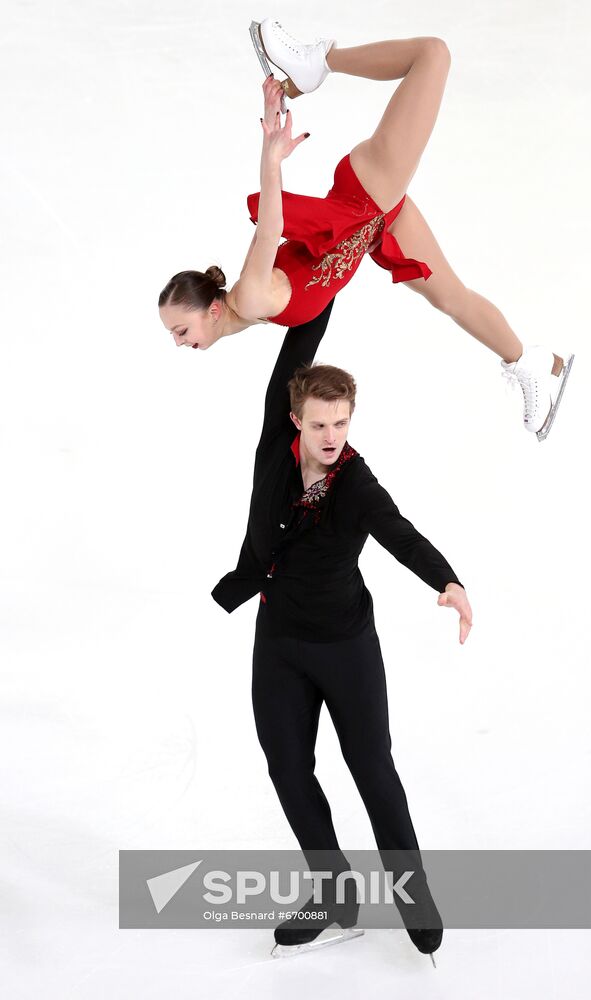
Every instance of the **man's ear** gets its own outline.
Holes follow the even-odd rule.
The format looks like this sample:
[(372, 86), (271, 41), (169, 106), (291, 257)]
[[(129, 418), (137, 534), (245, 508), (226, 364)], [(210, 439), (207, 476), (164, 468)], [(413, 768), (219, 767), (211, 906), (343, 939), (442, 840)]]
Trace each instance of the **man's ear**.
[(290, 410), (290, 417), (297, 429), (301, 431), (302, 428), (302, 424), (298, 417), (292, 412)]

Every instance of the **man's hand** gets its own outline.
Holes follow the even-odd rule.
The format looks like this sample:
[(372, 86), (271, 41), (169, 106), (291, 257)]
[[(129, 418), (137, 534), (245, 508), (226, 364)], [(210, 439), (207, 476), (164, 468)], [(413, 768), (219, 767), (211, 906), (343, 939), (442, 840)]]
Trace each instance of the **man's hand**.
[(464, 588), (455, 583), (447, 583), (444, 593), (440, 594), (437, 602), (439, 606), (456, 608), (460, 616), (460, 633), (459, 640), (462, 645), (468, 636), (470, 630), (472, 626), (472, 611)]

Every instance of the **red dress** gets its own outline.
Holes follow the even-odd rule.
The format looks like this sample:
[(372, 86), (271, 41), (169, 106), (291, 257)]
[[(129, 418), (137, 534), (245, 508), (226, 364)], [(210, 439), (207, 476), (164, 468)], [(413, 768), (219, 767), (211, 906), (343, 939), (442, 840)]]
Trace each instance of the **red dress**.
[[(268, 318), (271, 322), (285, 326), (297, 326), (319, 316), (330, 300), (350, 281), (367, 251), (377, 264), (391, 272), (393, 283), (422, 277), (426, 280), (432, 272), (426, 263), (405, 257), (396, 240), (387, 230), (402, 208), (406, 195), (390, 212), (384, 213), (367, 193), (356, 176), (348, 153), (336, 166), (333, 186), (324, 199), (282, 191), (284, 228), (282, 235), (287, 239), (278, 249), (274, 265), (286, 273), (290, 281), (292, 292), (288, 305), (280, 314)], [(257, 223), (260, 192), (248, 196), (247, 202), (251, 220)]]

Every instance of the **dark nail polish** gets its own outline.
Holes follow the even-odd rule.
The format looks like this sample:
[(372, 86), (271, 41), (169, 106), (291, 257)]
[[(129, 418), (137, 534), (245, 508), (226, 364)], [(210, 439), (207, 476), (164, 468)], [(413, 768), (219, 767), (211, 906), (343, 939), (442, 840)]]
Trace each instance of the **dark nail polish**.
[(307, 137), (305, 138), (310, 137), (310, 133), (304, 133), (304, 136)]

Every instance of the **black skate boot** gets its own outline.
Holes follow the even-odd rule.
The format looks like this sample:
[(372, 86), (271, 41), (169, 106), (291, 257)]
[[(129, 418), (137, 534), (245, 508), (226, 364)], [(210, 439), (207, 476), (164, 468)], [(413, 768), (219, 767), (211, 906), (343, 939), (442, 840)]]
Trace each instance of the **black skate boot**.
[[(312, 897), (303, 905), (296, 916), (280, 924), (274, 931), (275, 945), (271, 953), (273, 957), (286, 957), (338, 943), (364, 934), (363, 930), (355, 927), (358, 918), (359, 904), (356, 898), (356, 884), (351, 880), (347, 880), (345, 887), (345, 901), (341, 903), (331, 902), (314, 902)], [(318, 913), (319, 915), (313, 926), (309, 926), (310, 920), (306, 914)], [(330, 934), (323, 934), (335, 925), (340, 929)]]
[[(397, 900), (396, 904), (403, 919), (408, 935), (419, 952), (430, 955), (432, 964), (437, 967), (432, 953), (440, 947), (443, 936), (443, 926), (441, 917), (430, 892), (424, 872), (416, 872), (417, 882), (413, 887), (414, 877), (408, 885), (408, 891), (415, 901), (412, 905)], [(412, 915), (412, 920), (408, 918)]]

